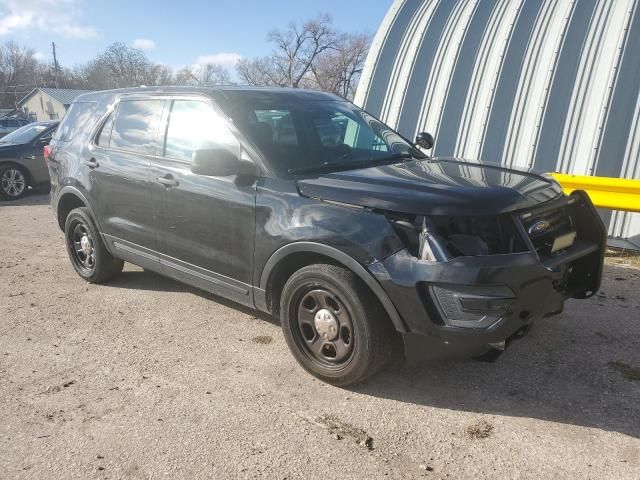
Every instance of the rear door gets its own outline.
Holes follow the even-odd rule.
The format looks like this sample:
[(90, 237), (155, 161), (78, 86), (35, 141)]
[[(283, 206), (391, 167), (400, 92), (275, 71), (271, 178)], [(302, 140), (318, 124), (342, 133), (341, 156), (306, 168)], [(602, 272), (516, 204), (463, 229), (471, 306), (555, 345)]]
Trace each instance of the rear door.
[(190, 169), (193, 150), (223, 148), (241, 156), (240, 144), (222, 117), (207, 99), (177, 98), (171, 102), (166, 117), (166, 133), (161, 152), (151, 164), (152, 199), (157, 231), (157, 244), (164, 270), (170, 276), (248, 305), (253, 259), (255, 208), (255, 182), (240, 182), (235, 176), (223, 177), (210, 177), (193, 174)]
[(166, 101), (162, 99), (146, 98), (127, 98), (120, 101), (115, 109), (105, 120), (84, 163), (85, 167), (89, 169), (94, 209), (108, 242), (118, 256), (146, 266), (159, 268), (157, 259), (152, 252), (156, 249), (155, 238), (155, 228), (150, 187), (150, 161), (156, 153), (158, 129)]

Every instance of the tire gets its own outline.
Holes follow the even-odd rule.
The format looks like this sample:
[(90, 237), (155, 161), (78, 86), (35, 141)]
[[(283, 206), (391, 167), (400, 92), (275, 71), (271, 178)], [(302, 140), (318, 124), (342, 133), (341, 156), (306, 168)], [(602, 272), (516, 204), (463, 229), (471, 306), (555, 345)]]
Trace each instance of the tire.
[(74, 268), (79, 275), (89, 283), (103, 283), (115, 277), (121, 273), (124, 265), (123, 261), (112, 256), (106, 249), (88, 209), (84, 206), (71, 211), (65, 220), (65, 241), (69, 257)]
[(0, 198), (11, 201), (20, 199), (27, 193), (29, 184), (28, 180), (28, 176), (23, 167), (11, 164), (9, 165), (4, 165), (0, 167)]
[(338, 386), (345, 386), (360, 382), (379, 372), (392, 358), (396, 343), (396, 333), (390, 321), (375, 297), (353, 272), (335, 265), (318, 264), (304, 267), (293, 274), (286, 283), (283, 289), (280, 306), (281, 325), (289, 348), (300, 365), (311, 374), (323, 381)]

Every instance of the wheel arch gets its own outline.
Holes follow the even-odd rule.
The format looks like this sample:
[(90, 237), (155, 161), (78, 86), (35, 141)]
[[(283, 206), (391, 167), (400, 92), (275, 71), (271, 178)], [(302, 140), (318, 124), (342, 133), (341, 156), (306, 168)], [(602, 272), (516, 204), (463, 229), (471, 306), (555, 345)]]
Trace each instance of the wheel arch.
[(89, 211), (93, 220), (100, 231), (100, 227), (97, 219), (87, 199), (81, 191), (72, 186), (65, 186), (59, 191), (56, 211), (56, 215), (60, 229), (64, 231), (65, 222), (68, 215), (73, 209), (81, 207), (86, 207)]
[(357, 261), (345, 253), (331, 246), (313, 242), (296, 242), (284, 246), (271, 255), (264, 267), (260, 278), (259, 289), (255, 297), (257, 307), (277, 315), (279, 311), (280, 296), (284, 285), (292, 273), (303, 266), (319, 263), (328, 263), (340, 266), (353, 272), (372, 292), (384, 309), (397, 331), (406, 332), (406, 327), (392, 302), (384, 290), (374, 277)]

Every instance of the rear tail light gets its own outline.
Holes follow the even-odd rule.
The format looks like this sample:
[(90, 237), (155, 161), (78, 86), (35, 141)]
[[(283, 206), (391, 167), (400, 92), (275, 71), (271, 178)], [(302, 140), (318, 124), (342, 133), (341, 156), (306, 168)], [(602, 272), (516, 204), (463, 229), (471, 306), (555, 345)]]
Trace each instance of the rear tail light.
[(45, 162), (48, 166), (48, 163), (52, 154), (53, 150), (51, 146), (52, 145), (45, 145), (43, 149), (43, 154)]

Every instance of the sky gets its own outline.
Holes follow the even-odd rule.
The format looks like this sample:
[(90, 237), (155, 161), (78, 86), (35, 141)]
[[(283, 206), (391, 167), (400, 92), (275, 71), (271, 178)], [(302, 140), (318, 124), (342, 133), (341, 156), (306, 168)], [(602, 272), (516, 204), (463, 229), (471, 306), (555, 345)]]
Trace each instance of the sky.
[(335, 27), (343, 31), (375, 33), (393, 0), (274, 0), (162, 0), (152, 1), (118, 0), (0, 0), (0, 44), (10, 40), (34, 49), (41, 60), (51, 60), (51, 42), (55, 42), (59, 64), (70, 67), (89, 60), (113, 42), (121, 42), (143, 49), (151, 60), (177, 69), (190, 64), (211, 62), (232, 68), (238, 58), (270, 54), (271, 47), (266, 40), (267, 33), (274, 28), (284, 28), (291, 21), (307, 19), (316, 16), (319, 12), (332, 14)]

